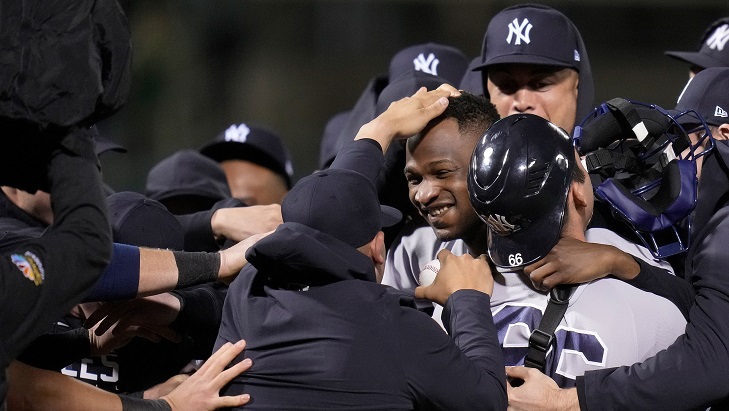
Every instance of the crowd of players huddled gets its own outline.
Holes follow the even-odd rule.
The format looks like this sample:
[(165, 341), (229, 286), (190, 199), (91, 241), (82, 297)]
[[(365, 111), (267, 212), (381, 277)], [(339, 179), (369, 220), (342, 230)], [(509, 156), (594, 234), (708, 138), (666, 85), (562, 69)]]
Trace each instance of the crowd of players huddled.
[[(202, 147), (182, 148), (149, 169), (144, 192), (116, 192), (103, 182), (99, 157), (127, 150), (99, 135), (94, 123), (121, 108), (128, 94), (130, 46), (124, 15), (114, 0), (27, 9), (18, 1), (0, 20), (17, 28), (18, 35), (3, 35), (9, 46), (1, 52), (5, 74), (0, 75), (0, 124), (7, 149), (0, 159), (0, 246), (2, 263), (0, 355), (0, 409), (86, 410), (331, 409), (477, 409), (552, 410), (721, 409), (729, 404), (729, 321), (729, 258), (723, 247), (729, 239), (725, 213), (729, 211), (729, 17), (716, 20), (707, 28), (696, 51), (665, 53), (689, 65), (689, 83), (675, 85), (677, 106), (663, 108), (618, 96), (607, 102), (596, 102), (587, 47), (575, 25), (560, 11), (534, 3), (509, 7), (491, 17), (480, 54), (473, 59), (453, 46), (430, 42), (406, 47), (393, 56), (386, 74), (372, 77), (355, 104), (332, 117), (322, 135), (318, 170), (296, 182), (289, 152), (276, 132), (253, 121), (230, 125)], [(436, 280), (419, 277), (428, 263)], [(57, 53), (64, 48), (85, 53)]]

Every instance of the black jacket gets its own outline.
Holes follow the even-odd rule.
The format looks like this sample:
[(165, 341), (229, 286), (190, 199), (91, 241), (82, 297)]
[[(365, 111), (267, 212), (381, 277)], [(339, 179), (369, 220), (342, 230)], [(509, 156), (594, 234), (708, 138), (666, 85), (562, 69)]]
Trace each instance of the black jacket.
[(729, 239), (729, 146), (726, 141), (718, 141), (715, 150), (705, 158), (699, 187), (697, 206), (694, 212), (691, 233), (691, 244), (686, 256), (685, 275), (696, 291), (695, 301), (690, 310), (686, 333), (668, 348), (642, 363), (631, 366), (587, 372), (576, 384), (582, 410), (682, 410), (705, 409), (710, 405), (714, 409), (725, 409), (729, 395), (729, 310), (729, 254), (726, 249)]
[(455, 292), (446, 303), (444, 321), (452, 336), (445, 334), (429, 316), (414, 309), (413, 298), (375, 282), (374, 265), (370, 259), (349, 245), (298, 223), (284, 223), (274, 233), (257, 243), (248, 253), (249, 264), (231, 285), (224, 305), (222, 322), (216, 347), (245, 338), (248, 343), (245, 353), (233, 362), (252, 357), (253, 367), (233, 381), (225, 391), (225, 395), (248, 393), (254, 398), (244, 409), (299, 410), (348, 409), (369, 410), (407, 410), (418, 409), (481, 410), (506, 408), (505, 380), (502, 356), (490, 312), (488, 295), (472, 290)]
[(0, 256), (0, 274), (2, 278), (0, 289), (0, 310), (2, 317), (0, 324), (0, 363), (2, 370), (0, 377), (0, 405), (5, 402), (5, 369), (27, 344), (40, 335), (57, 319), (63, 315), (91, 289), (109, 260), (111, 252), (111, 232), (106, 213), (106, 207), (101, 189), (100, 173), (90, 136), (71, 135), (63, 140), (61, 147), (54, 151), (48, 174), (51, 185), (51, 193), (55, 221), (40, 238), (28, 241), (12, 250), (3, 252)]

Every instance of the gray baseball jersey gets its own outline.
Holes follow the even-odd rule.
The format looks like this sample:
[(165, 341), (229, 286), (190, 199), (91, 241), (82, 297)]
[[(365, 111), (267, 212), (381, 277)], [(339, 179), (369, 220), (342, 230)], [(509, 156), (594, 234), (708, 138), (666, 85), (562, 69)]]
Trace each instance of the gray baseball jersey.
[[(684, 333), (686, 322), (679, 310), (667, 299), (638, 289), (620, 280), (606, 278), (580, 285), (572, 296), (566, 313), (555, 333), (556, 341), (547, 358), (546, 373), (562, 387), (574, 386), (576, 377), (582, 375), (588, 370), (626, 365), (642, 361), (673, 343), (678, 336)], [(548, 301), (548, 294), (533, 289), (529, 278), (521, 271), (494, 273), (495, 284), (491, 300), (492, 312), (507, 365), (522, 365), (528, 349), (528, 340), (532, 330), (538, 326)], [(407, 227), (388, 253), (383, 283), (399, 289), (412, 291), (419, 285), (417, 280), (421, 267), (433, 259), (441, 249), (447, 248), (455, 254), (463, 254), (469, 251), (462, 240), (439, 242), (430, 226)], [(595, 228), (586, 232), (587, 241), (612, 245), (650, 263), (671, 270), (668, 264), (654, 260), (649, 252), (643, 247), (628, 241), (607, 229)], [(436, 305), (434, 320), (440, 321), (441, 307)]]

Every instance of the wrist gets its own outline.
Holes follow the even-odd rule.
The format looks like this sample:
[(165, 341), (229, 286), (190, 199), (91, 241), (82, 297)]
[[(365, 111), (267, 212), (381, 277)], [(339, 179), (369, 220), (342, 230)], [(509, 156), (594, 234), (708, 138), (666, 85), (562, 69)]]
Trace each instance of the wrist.
[(216, 242), (221, 240), (221, 237), (225, 236), (221, 233), (223, 225), (221, 221), (223, 218), (220, 211), (220, 209), (214, 211), (211, 217), (210, 221), (212, 233), (214, 238)]
[(384, 124), (377, 118), (363, 125), (355, 137), (355, 140), (366, 138), (376, 141), (380, 146), (383, 152), (386, 152), (390, 144), (394, 137), (394, 133)]
[(567, 411), (580, 411), (580, 409), (577, 392), (577, 388), (571, 388), (567, 389), (559, 389), (556, 393), (556, 397), (554, 403), (556, 405), (555, 409)]
[(640, 265), (635, 260), (633, 256), (614, 247), (612, 247), (615, 253), (608, 253), (612, 263), (612, 267), (611, 274), (619, 279), (626, 281), (634, 279), (640, 272)]

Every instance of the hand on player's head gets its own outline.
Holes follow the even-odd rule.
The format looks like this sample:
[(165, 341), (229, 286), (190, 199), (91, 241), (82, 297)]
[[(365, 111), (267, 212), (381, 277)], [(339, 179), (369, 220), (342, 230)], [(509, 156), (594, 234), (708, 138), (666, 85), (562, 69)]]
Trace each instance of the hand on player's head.
[(441, 266), (432, 285), (416, 287), (415, 292), (416, 298), (425, 298), (444, 306), (451, 294), (459, 290), (466, 289), (473, 289), (490, 295), (493, 291), (493, 278), (485, 256), (475, 258), (470, 255), (455, 256), (448, 250), (444, 249), (437, 253)]
[(361, 128), (355, 139), (370, 138), (378, 141), (385, 151), (392, 140), (397, 139), (408, 138), (418, 133), (434, 118), (443, 113), (449, 103), (448, 97), (460, 95), (460, 92), (450, 85), (444, 84), (437, 89), (428, 91), (423, 87), (411, 96), (391, 103), (387, 110)]

